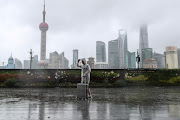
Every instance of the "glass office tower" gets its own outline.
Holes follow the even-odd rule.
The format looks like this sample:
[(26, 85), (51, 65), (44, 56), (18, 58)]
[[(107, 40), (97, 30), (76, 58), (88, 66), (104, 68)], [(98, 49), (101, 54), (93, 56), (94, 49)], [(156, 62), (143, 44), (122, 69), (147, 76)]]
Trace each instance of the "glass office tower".
[(140, 51), (142, 52), (141, 55), (142, 56), (141, 59), (142, 65), (143, 63), (146, 59), (153, 58), (152, 48), (145, 48)]
[(119, 42), (121, 41), (117, 40), (111, 40), (113, 41), (109, 41), (108, 44), (108, 57), (109, 69), (119, 69), (120, 67), (120, 57)]
[(100, 41), (96, 41), (96, 62), (106, 62), (106, 47), (104, 42)]
[(141, 59), (140, 64), (140, 68), (142, 68), (143, 61), (142, 60), (142, 49), (147, 48), (149, 48), (148, 39), (148, 33), (147, 26), (148, 25), (144, 24), (142, 26), (141, 24), (140, 31), (140, 35), (139, 48), (139, 54)]

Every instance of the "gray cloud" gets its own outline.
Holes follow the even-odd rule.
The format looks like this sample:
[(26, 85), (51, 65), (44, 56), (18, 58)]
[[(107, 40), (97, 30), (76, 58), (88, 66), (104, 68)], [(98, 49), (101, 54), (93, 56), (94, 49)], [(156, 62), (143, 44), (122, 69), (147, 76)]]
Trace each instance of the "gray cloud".
[[(65, 56), (72, 62), (72, 49), (79, 49), (80, 57), (88, 57), (92, 56), (95, 57), (95, 42), (98, 40), (104, 41), (107, 45), (108, 41), (116, 39), (118, 30), (122, 28), (127, 30), (128, 36), (128, 47), (130, 51), (136, 51), (139, 47), (139, 25), (143, 23), (148, 23), (149, 39), (149, 43), (153, 50), (157, 52), (163, 53), (167, 45), (172, 45), (180, 47), (180, 36), (179, 32), (180, 26), (180, 15), (178, 11), (180, 11), (180, 6), (179, 8), (180, 0), (111, 0), (64, 0), (46, 0), (46, 20), (49, 25), (49, 29), (47, 32), (47, 53), (48, 57), (50, 52), (56, 51), (61, 52), (65, 51)], [(34, 50), (34, 54), (39, 54), (40, 48), (40, 34), (39, 25), (42, 21), (43, 0), (30, 0), (26, 1), (22, 0), (7, 0), (9, 1), (0, 0), (0, 34), (1, 48), (0, 55), (2, 56), (0, 59), (0, 64), (5, 61), (6, 62), (12, 51), (14, 57), (21, 59), (19, 60), (29, 59), (28, 51), (32, 48)], [(83, 46), (83, 44), (87, 45), (88, 47)]]

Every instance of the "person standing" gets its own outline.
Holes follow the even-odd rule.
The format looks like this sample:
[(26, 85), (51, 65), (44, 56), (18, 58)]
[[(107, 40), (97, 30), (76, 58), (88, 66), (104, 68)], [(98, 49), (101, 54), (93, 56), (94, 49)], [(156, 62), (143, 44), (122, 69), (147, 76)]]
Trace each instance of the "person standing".
[[(81, 61), (81, 59), (78, 59), (77, 67), (80, 67), (81, 69), (81, 83), (85, 83), (89, 85), (90, 81), (90, 74), (91, 70), (90, 66), (86, 63), (86, 59), (84, 57)], [(90, 88), (88, 88), (88, 93), (90, 98), (92, 98), (91, 91), (90, 93)], [(79, 65), (79, 62), (82, 61), (82, 65)]]

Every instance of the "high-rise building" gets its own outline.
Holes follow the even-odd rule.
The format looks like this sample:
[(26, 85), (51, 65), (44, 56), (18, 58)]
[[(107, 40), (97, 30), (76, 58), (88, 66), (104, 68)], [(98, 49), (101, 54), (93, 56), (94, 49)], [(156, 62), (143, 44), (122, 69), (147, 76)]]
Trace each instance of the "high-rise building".
[(32, 64), (31, 68), (34, 69), (38, 69), (38, 55), (34, 55), (32, 59)]
[(180, 70), (180, 48), (178, 48), (178, 67)]
[(24, 60), (24, 69), (30, 69), (30, 60)]
[(64, 52), (63, 52), (59, 54), (61, 63), (59, 64), (61, 64), (60, 69), (69, 69), (69, 62), (67, 58), (65, 57)]
[(157, 62), (157, 68), (165, 68), (165, 56), (162, 54), (154, 52), (153, 56), (154, 60), (155, 58)]
[(142, 54), (141, 52), (141, 62), (143, 62), (147, 59), (153, 58), (153, 55), (152, 48), (145, 48), (141, 50)]
[(126, 68), (126, 51), (128, 50), (127, 41), (127, 34), (126, 30), (122, 29), (119, 30), (119, 35), (118, 39), (120, 43), (119, 42), (120, 56), (120, 68), (122, 69)]
[(14, 58), (13, 60), (12, 53), (9, 59), (8, 58), (8, 63), (6, 67), (6, 69), (15, 69)]
[(109, 69), (122, 69), (126, 68), (126, 52), (128, 48), (127, 47), (127, 34), (125, 30), (119, 30), (119, 35), (117, 39), (115, 40), (113, 40), (108, 42), (108, 57)]
[(106, 62), (106, 47), (104, 42), (100, 41), (96, 41), (96, 62)]
[[(34, 55), (32, 58), (31, 67), (31, 69), (42, 69), (47, 68), (47, 64), (46, 63), (48, 62), (44, 63), (46, 62), (42, 63), (38, 63), (38, 55)], [(30, 69), (30, 60), (24, 60), (24, 69)], [(42, 64), (40, 65), (38, 67), (38, 64)]]
[(93, 57), (89, 57), (87, 63), (88, 65), (89, 63), (90, 68), (93, 69), (94, 69), (94, 64), (95, 62)]
[(51, 69), (59, 69), (60, 67), (60, 62), (59, 64), (60, 60), (59, 62), (59, 56), (58, 52), (54, 51), (56, 52), (50, 53), (49, 60), (48, 68)]
[(64, 56), (64, 52), (60, 54), (59, 55), (56, 51), (52, 53), (50, 53), (50, 55), (48, 67), (50, 69), (69, 69), (69, 62)]
[(47, 23), (45, 21), (45, 13), (46, 15), (45, 6), (45, 0), (44, 2), (44, 9), (42, 13), (43, 13), (43, 21), (44, 22), (40, 23), (39, 28), (41, 31), (41, 43), (40, 56), (40, 60), (38, 64), (38, 68), (41, 69), (45, 69), (48, 65), (48, 60), (46, 58), (46, 31), (47, 31), (49, 27)]
[(15, 58), (15, 69), (22, 69), (23, 67), (22, 68), (22, 63), (19, 59)]
[(78, 49), (74, 49), (73, 52), (73, 62), (72, 69), (77, 69), (78, 67), (77, 68), (78, 58)]
[(126, 68), (136, 68), (136, 64), (135, 61), (136, 63), (135, 58), (135, 52), (132, 52), (126, 51)]
[(148, 25), (145, 24), (141, 25), (140, 30), (140, 39), (139, 46), (139, 50), (140, 60), (141, 58), (140, 62), (140, 66), (141, 68), (143, 63), (142, 58), (142, 49), (147, 48), (149, 48), (148, 39), (148, 33), (147, 26)]
[(166, 47), (165, 58), (166, 68), (171, 69), (178, 69), (178, 60), (177, 47), (175, 46), (168, 46)]
[(108, 69), (108, 63), (106, 62), (96, 62), (94, 65), (94, 69)]
[(119, 47), (120, 41), (116, 39), (116, 40), (109, 41), (108, 44), (108, 59), (109, 69), (120, 69), (120, 51)]
[(151, 58), (144, 60), (143, 64), (143, 68), (153, 68), (157, 69), (157, 61), (155, 59)]

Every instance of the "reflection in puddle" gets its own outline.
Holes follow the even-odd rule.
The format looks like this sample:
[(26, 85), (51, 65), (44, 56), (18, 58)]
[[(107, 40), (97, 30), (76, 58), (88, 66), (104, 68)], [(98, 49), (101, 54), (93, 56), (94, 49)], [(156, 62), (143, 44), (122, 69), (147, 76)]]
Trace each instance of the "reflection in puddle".
[(152, 119), (166, 119), (171, 120), (176, 119), (180, 119), (180, 105), (167, 105), (145, 106), (138, 106), (140, 105), (133, 106), (123, 105), (112, 103), (106, 102), (84, 101), (79, 101), (79, 100), (75, 102), (63, 103), (56, 103), (40, 102), (22, 101), (14, 103), (9, 104), (11, 103), (6, 104), (6, 103), (0, 105), (1, 109), (0, 110), (0, 115), (2, 119), (14, 120), (15, 119), (37, 120), (62, 119), (69, 119), (78, 120), (83, 119), (81, 120), (102, 119), (104, 120), (109, 119), (126, 119), (131, 120)]
[(169, 105), (169, 116), (172, 117), (179, 117), (180, 119), (180, 105)]
[(90, 104), (90, 100), (78, 100), (77, 103), (77, 112), (80, 111), (81, 115), (78, 116), (80, 117), (84, 120), (90, 120), (89, 108)]
[(151, 88), (143, 89), (143, 93), (141, 88), (134, 88), (112, 89), (92, 89), (93, 99), (85, 101), (86, 100), (76, 100), (76, 89), (14, 89), (14, 92), (10, 89), (1, 89), (0, 98), (0, 120), (55, 120), (59, 119), (66, 120), (90, 120), (94, 119), (99, 120), (117, 120), (121, 119), (126, 120), (180, 120), (180, 104), (179, 102), (180, 98), (179, 94), (180, 88), (155, 88)]

